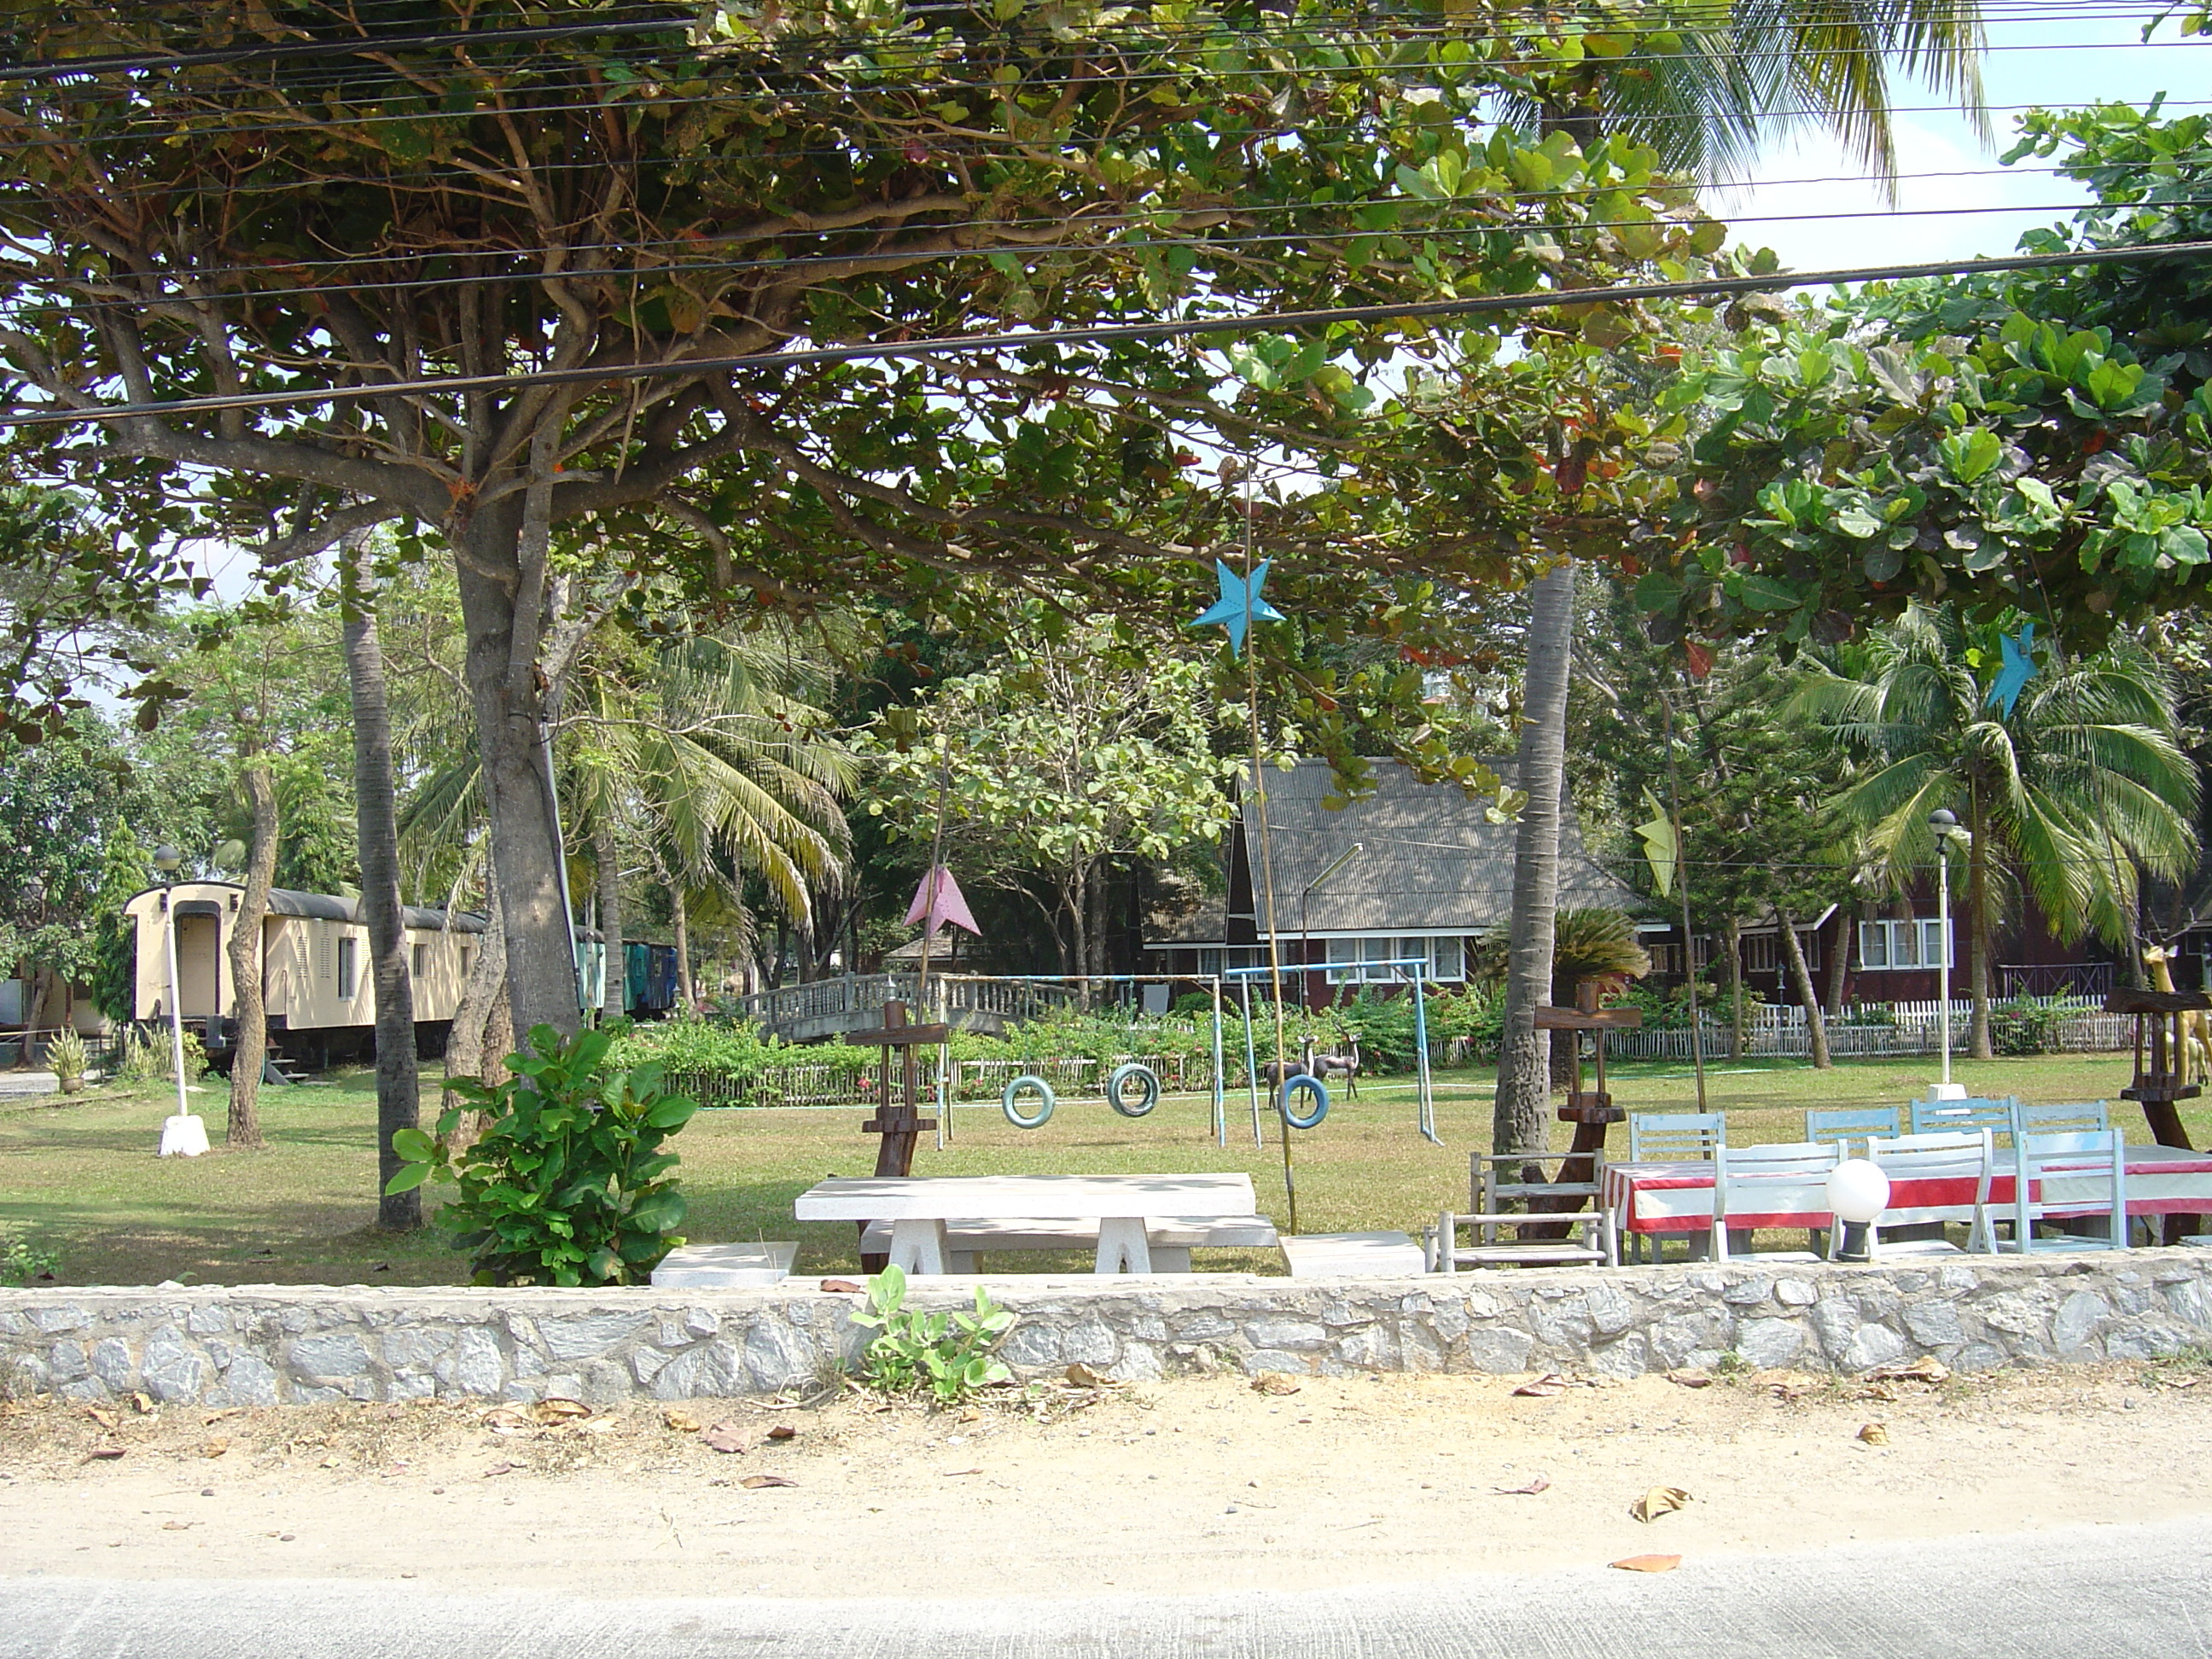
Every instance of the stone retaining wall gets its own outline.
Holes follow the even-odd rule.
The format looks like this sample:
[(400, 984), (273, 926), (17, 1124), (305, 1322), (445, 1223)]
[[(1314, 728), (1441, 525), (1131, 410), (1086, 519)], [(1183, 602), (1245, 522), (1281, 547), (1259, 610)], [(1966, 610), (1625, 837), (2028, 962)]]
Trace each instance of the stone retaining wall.
[[(1627, 1376), (1737, 1357), (1753, 1366), (1853, 1372), (1929, 1352), (1960, 1370), (2057, 1361), (2154, 1358), (2212, 1340), (2212, 1251), (2182, 1249), (2025, 1261), (1977, 1258), (1858, 1267), (1723, 1264), (1578, 1271), (1492, 1271), (1455, 1277), (1314, 1282), (1212, 1274), (1130, 1279), (985, 1277), (993, 1294), (1020, 1316), (1001, 1352), (1019, 1374), (1049, 1374), (1076, 1360), (1123, 1381), (1220, 1369), (1338, 1374), (1371, 1370), (1521, 1371), (1579, 1368)], [(732, 1292), (271, 1286), (0, 1290), (0, 1389), (94, 1401), (142, 1390), (159, 1400), (214, 1406), (428, 1397), (670, 1399), (767, 1393), (812, 1382), (855, 1358), (868, 1335), (848, 1320), (860, 1298), (807, 1282)], [(925, 1309), (966, 1304), (972, 1281), (917, 1281), (911, 1303)]]

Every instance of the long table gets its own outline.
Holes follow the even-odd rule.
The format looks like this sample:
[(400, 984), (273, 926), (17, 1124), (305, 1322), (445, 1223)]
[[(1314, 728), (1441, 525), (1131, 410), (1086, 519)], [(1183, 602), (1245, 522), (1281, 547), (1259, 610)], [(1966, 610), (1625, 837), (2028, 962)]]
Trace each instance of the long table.
[[(1620, 1231), (1644, 1235), (1710, 1231), (1712, 1225), (1715, 1165), (1710, 1161), (1613, 1163), (1604, 1166), (1602, 1203), (1613, 1212)], [(2212, 1152), (2150, 1144), (2125, 1147), (2127, 1207), (2130, 1216), (2212, 1212)], [(1809, 1177), (1802, 1184), (1762, 1177), (1758, 1185), (1761, 1211), (1731, 1216), (1732, 1228), (1825, 1229), (1832, 1224), (1822, 1178)], [(1885, 1218), (1892, 1224), (1928, 1219), (1963, 1219), (1971, 1215), (1977, 1182), (1962, 1179), (1895, 1180)], [(2107, 1199), (2106, 1182), (2094, 1175), (2069, 1177), (2047, 1170), (2037, 1198), (2057, 1209), (2095, 1210)], [(1994, 1211), (2009, 1207), (2014, 1201), (2014, 1169), (2010, 1151), (2000, 1148), (1995, 1155), (1989, 1203)]]
[(1188, 1261), (1155, 1264), (1147, 1222), (1195, 1228), (1251, 1218), (1257, 1203), (1250, 1178), (1241, 1173), (1146, 1176), (1040, 1176), (828, 1179), (795, 1200), (794, 1216), (800, 1221), (890, 1222), (891, 1263), (911, 1273), (939, 1274), (948, 1271), (948, 1224), (1022, 1220), (1097, 1223), (1096, 1273), (1149, 1273)]

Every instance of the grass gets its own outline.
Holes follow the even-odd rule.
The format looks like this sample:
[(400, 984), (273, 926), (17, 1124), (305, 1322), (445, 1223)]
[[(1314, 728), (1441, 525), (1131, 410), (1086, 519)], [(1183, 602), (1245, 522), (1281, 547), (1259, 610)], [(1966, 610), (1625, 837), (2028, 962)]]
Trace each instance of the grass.
[[(153, 1156), (170, 1096), (109, 1090), (0, 1107), (0, 1224), (60, 1253), (62, 1283), (228, 1282), (425, 1284), (465, 1282), (465, 1263), (435, 1230), (399, 1237), (374, 1229), (374, 1073), (356, 1071), (261, 1095), (266, 1149), (161, 1161)], [(1438, 1147), (1417, 1136), (1410, 1082), (1369, 1079), (1357, 1101), (1339, 1100), (1320, 1129), (1293, 1136), (1301, 1231), (1419, 1229), (1447, 1204), (1466, 1204), (1468, 1152), (1488, 1147), (1492, 1091), (1486, 1074), (1465, 1071), (1438, 1077)], [(792, 1200), (823, 1176), (870, 1174), (876, 1141), (858, 1130), (866, 1108), (702, 1113), (678, 1137), (695, 1241), (799, 1238), (799, 1272), (854, 1271), (856, 1238), (849, 1224), (794, 1224)], [(1213, 1143), (1204, 1097), (1170, 1097), (1145, 1120), (1121, 1119), (1096, 1099), (1066, 1098), (1044, 1128), (1018, 1131), (991, 1104), (960, 1108), (950, 1147), (921, 1146), (917, 1174), (1249, 1172), (1263, 1212), (1287, 1228), (1278, 1127), (1255, 1149), (1245, 1098), (1231, 1095), (1230, 1145)], [(1924, 1090), (1936, 1068), (1924, 1060), (1844, 1061), (1826, 1074), (1795, 1060), (1723, 1062), (1708, 1069), (1709, 1103), (1729, 1113), (1735, 1143), (1796, 1139), (1807, 1106), (1899, 1103)], [(2130, 1073), (2125, 1054), (2094, 1054), (1954, 1063), (1954, 1077), (1976, 1092), (2016, 1093), (2034, 1103), (2111, 1098), (2132, 1140), (2148, 1139), (2139, 1115), (2117, 1098)], [(1633, 1109), (1692, 1109), (1696, 1100), (1689, 1066), (1664, 1061), (1622, 1065), (1610, 1073), (1615, 1101)], [(1200, 1258), (1208, 1267), (1279, 1273), (1274, 1253), (1220, 1251)], [(211, 1079), (194, 1101), (216, 1138), (222, 1133), (222, 1085)], [(2212, 1103), (2188, 1102), (2184, 1120), (2200, 1145), (2212, 1128)], [(1021, 1259), (1021, 1269), (1087, 1267), (1073, 1256)]]

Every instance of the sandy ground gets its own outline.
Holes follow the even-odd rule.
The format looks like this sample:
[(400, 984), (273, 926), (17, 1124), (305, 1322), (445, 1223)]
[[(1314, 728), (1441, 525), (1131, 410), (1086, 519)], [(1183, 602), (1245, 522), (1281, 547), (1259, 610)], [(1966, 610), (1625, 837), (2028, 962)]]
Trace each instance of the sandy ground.
[[(222, 1414), (179, 1407), (89, 1413), (46, 1399), (11, 1404), (0, 1417), (0, 1575), (404, 1579), (436, 1589), (555, 1589), (581, 1595), (1054, 1595), (1324, 1588), (1595, 1564), (1652, 1551), (1696, 1558), (1804, 1551), (1835, 1543), (2179, 1518), (2212, 1507), (2212, 1369), (2178, 1364), (2057, 1369), (1929, 1382), (1843, 1382), (1778, 1374), (1583, 1382), (1527, 1397), (1515, 1378), (1414, 1376), (1304, 1381), (1291, 1395), (1264, 1394), (1240, 1376), (1107, 1389), (1063, 1384), (953, 1413), (851, 1395), (818, 1403), (623, 1407), (547, 1426), (525, 1409), (430, 1404), (287, 1408)], [(1655, 1486), (1686, 1490), (1687, 1507), (1642, 1523), (1630, 1506)]]

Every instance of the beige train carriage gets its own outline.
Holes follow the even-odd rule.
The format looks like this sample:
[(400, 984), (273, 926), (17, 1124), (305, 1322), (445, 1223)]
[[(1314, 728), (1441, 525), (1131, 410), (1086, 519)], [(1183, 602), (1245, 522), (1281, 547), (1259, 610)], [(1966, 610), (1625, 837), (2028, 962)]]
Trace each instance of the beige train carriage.
[[(373, 1052), (374, 1008), (369, 937), (357, 898), (272, 889), (260, 943), (264, 994), (272, 1048), (288, 1057), (314, 1064)], [(200, 1034), (210, 1056), (220, 1061), (234, 1046), (236, 990), (228, 951), (243, 890), (222, 881), (181, 881), (137, 893), (125, 906), (137, 929), (135, 1017), (165, 1023), (169, 1014), (167, 969), (161, 929), (173, 917), (176, 935), (179, 1006), (186, 1026)], [(419, 1049), (428, 1054), (441, 1052), (485, 924), (482, 915), (424, 908), (406, 907), (405, 920)]]

